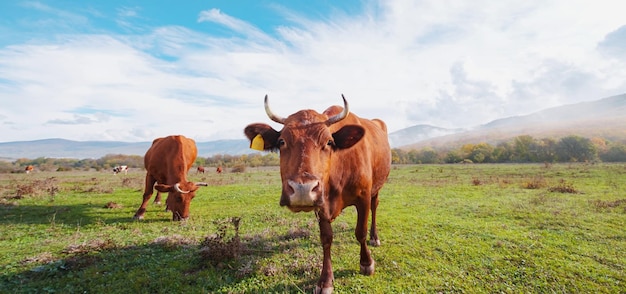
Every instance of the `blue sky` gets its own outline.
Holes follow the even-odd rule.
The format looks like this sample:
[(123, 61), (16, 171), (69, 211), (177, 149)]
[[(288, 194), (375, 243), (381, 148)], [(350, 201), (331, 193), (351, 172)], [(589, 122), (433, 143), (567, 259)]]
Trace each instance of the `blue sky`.
[(622, 1), (439, 1), (398, 0), (326, 1), (120, 1), (16, 1), (0, 1), (0, 142), (45, 139), (148, 141), (160, 136), (183, 134), (199, 141), (243, 138), (242, 130), (249, 122), (269, 122), (263, 110), (263, 96), (269, 94), (272, 109), (284, 116), (304, 108), (322, 111), (330, 105), (341, 103), (341, 94), (345, 94), (354, 113), (363, 117), (384, 119), (392, 132), (421, 123), (452, 128), (477, 126), (499, 118), (526, 114), (550, 107), (598, 99), (626, 92), (626, 20), (622, 13), (626, 7)]

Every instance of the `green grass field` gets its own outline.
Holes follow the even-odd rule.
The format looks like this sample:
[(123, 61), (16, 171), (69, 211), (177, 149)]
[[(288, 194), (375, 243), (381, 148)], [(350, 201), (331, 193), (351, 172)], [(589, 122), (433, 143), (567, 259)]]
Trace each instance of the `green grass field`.
[[(131, 219), (141, 202), (144, 173), (138, 171), (115, 176), (107, 172), (43, 172), (31, 174), (0, 174), (0, 293), (310, 293), (320, 273), (322, 252), (314, 213), (293, 213), (279, 206), (280, 178), (277, 168), (248, 169), (245, 173), (203, 174), (190, 173), (191, 180), (206, 181), (211, 185), (201, 189), (191, 204), (191, 218), (185, 222), (173, 222), (163, 206), (150, 205), (143, 221)], [(500, 165), (469, 165), (426, 165), (394, 166), (380, 196), (379, 229), (382, 245), (371, 249), (377, 266), (375, 276), (367, 277), (359, 274), (359, 246), (354, 237), (355, 209), (349, 206), (333, 224), (335, 235), (332, 251), (335, 293), (496, 293), (626, 293), (626, 164)]]

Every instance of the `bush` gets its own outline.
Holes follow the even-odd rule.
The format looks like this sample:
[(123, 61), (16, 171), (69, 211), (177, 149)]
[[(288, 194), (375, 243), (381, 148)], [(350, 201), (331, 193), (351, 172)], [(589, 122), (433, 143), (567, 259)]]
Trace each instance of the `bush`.
[(561, 180), (557, 186), (551, 187), (547, 190), (551, 192), (568, 193), (576, 194), (580, 192), (578, 191), (574, 188), (572, 183), (569, 183), (564, 180)]
[(231, 171), (234, 173), (244, 173), (246, 170), (246, 166), (243, 164), (238, 164), (234, 166), (233, 167)]
[(539, 189), (547, 186), (546, 180), (542, 177), (536, 177), (532, 179), (532, 180), (524, 182), (522, 185), (523, 188), (528, 189)]

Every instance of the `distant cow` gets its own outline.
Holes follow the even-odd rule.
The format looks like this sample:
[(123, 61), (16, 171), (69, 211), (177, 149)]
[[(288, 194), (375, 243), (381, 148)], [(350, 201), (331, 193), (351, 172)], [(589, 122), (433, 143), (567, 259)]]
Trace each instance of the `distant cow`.
[(221, 174), (223, 170), (221, 166), (218, 166), (216, 169), (216, 173)]
[(197, 173), (203, 173), (205, 172), (205, 168), (202, 166), (198, 166), (197, 169)]
[(34, 170), (34, 166), (33, 165), (29, 165), (25, 167), (25, 173), (28, 174), (32, 171)]
[(334, 277), (331, 264), (331, 248), (333, 237), (331, 223), (345, 207), (355, 205), (358, 214), (355, 232), (356, 238), (360, 244), (360, 272), (365, 275), (372, 275), (375, 270), (375, 263), (366, 244), (368, 219), (370, 209), (372, 214), (370, 237), (370, 245), (375, 246), (380, 245), (376, 224), (376, 210), (379, 202), (378, 195), (390, 172), (391, 160), (391, 152), (385, 123), (377, 119), (370, 120), (361, 118), (349, 112), (347, 101), (343, 97), (344, 107), (332, 106), (321, 114), (313, 110), (301, 110), (285, 118), (276, 115), (269, 109), (267, 96), (265, 96), (265, 110), (270, 119), (283, 125), (282, 130), (277, 131), (267, 124), (260, 123), (250, 124), (245, 128), (244, 133), (251, 142), (251, 147), (266, 150), (278, 150), (280, 155), (280, 172), (282, 181), (281, 206), (287, 206), (292, 212), (315, 211), (319, 224), (321, 242), (323, 246), (323, 265), (320, 277), (316, 285), (316, 293), (329, 293), (333, 291), (333, 283)]
[[(155, 189), (160, 192), (167, 192), (168, 196), (166, 200), (166, 210), (172, 211), (173, 215), (173, 220), (183, 220), (189, 218), (189, 209), (191, 201), (195, 196), (195, 192), (202, 186), (207, 186), (207, 183), (195, 183), (187, 181), (186, 176), (195, 161), (197, 154), (197, 148), (194, 140), (179, 135), (155, 139), (144, 157), (144, 164), (147, 172), (145, 182), (145, 191), (143, 195), (143, 201), (140, 207), (134, 216), (135, 219), (143, 219), (147, 205)], [(154, 202), (160, 202), (160, 198), (158, 194)]]
[(128, 170), (128, 166), (124, 165), (120, 165), (113, 168), (113, 172), (115, 176), (117, 174), (123, 172), (125, 173), (123, 174), (127, 174)]

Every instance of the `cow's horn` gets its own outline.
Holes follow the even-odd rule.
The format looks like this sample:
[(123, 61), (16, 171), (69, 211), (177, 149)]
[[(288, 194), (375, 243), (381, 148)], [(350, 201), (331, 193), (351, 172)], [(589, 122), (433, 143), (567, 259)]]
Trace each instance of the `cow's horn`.
[(285, 123), (285, 118), (281, 117), (276, 115), (270, 110), (268, 102), (268, 97), (266, 94), (264, 101), (265, 110), (269, 118), (274, 121), (278, 123), (283, 124)]
[(208, 186), (208, 183), (202, 182), (198, 182), (194, 184), (197, 186)]
[(336, 115), (329, 118), (327, 122), (328, 125), (330, 125), (340, 121), (347, 117), (347, 116), (349, 112), (349, 107), (346, 99), (342, 93), (343, 103), (344, 101), (344, 107), (342, 112)]
[(184, 191), (180, 189), (180, 183), (176, 183), (175, 186), (176, 191), (181, 192), (179, 193), (186, 194), (190, 192), (191, 191)]

